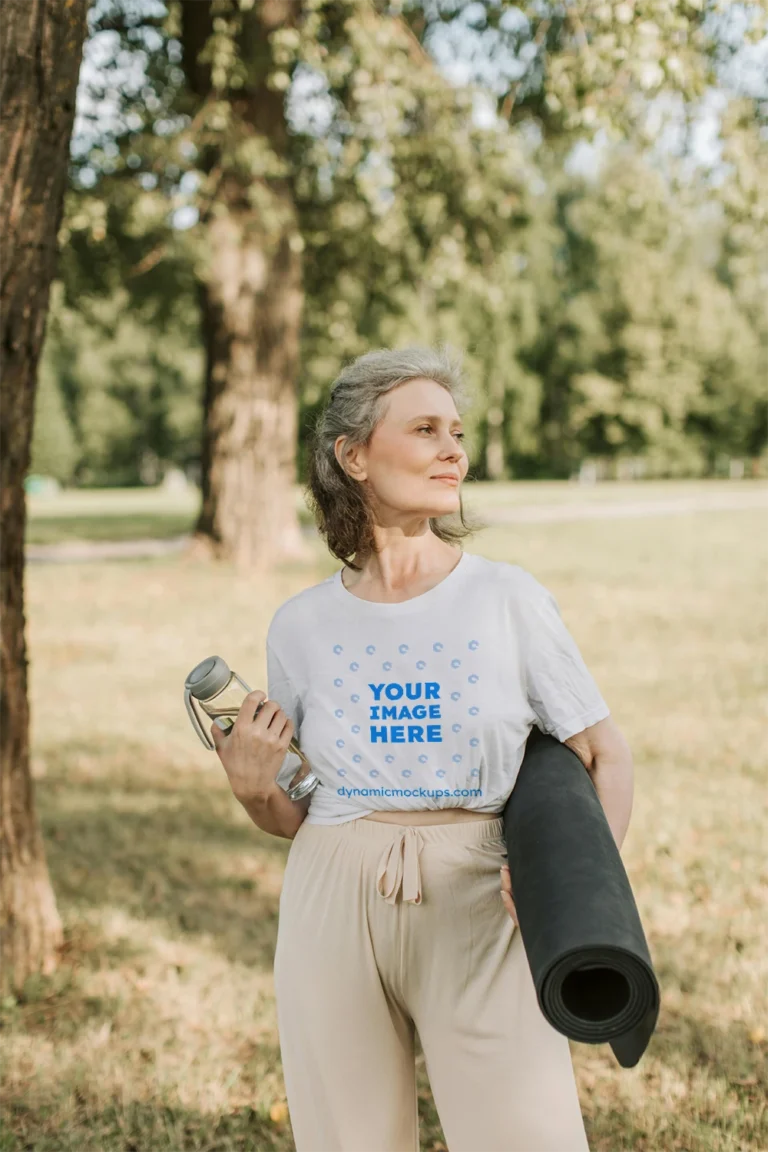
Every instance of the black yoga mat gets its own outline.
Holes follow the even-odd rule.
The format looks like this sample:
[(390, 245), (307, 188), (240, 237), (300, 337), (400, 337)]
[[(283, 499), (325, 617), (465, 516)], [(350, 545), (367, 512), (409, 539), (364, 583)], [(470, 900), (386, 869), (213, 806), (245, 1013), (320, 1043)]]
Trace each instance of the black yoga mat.
[(577, 755), (570, 748), (533, 726), (518, 777), (503, 812), (506, 847), (518, 923), (541, 1010), (552, 1026), (567, 1037), (585, 1043), (609, 1043), (621, 1067), (634, 1067), (643, 1055), (657, 1022), (660, 1003), (659, 988), (629, 880), (591, 777)]

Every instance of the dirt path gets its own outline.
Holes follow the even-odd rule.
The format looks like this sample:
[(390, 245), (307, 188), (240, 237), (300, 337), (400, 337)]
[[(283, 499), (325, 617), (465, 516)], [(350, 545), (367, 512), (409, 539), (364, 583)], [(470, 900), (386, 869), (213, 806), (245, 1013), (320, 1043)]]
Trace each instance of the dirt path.
[[(703, 494), (666, 499), (611, 503), (537, 504), (488, 510), (480, 515), (490, 526), (521, 522), (556, 522), (590, 519), (618, 519), (635, 517), (683, 514), (702, 511), (727, 511), (761, 508), (768, 510), (768, 487), (761, 487), (755, 492)], [(170, 555), (184, 550), (189, 539), (188, 535), (166, 539), (141, 539), (113, 542), (73, 541), (46, 545), (28, 545), (25, 552), (26, 562), (73, 562), (108, 559), (131, 559)], [(313, 525), (302, 525), (302, 532), (308, 537), (316, 536)]]

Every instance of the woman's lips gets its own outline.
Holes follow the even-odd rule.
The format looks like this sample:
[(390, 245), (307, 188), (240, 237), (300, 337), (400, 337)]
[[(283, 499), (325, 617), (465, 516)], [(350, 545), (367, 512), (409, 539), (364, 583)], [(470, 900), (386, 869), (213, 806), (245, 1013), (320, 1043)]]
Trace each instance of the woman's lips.
[(446, 477), (441, 476), (437, 477), (433, 477), (433, 479), (438, 480), (451, 485), (456, 486), (458, 483), (458, 479), (453, 477)]

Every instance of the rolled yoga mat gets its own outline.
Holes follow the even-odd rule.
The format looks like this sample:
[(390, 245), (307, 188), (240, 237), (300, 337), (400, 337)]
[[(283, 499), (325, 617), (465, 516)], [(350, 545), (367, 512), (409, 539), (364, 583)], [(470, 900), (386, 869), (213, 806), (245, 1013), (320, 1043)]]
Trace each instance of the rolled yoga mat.
[(518, 923), (541, 1010), (553, 1027), (573, 1040), (594, 1044), (609, 1042), (621, 1067), (634, 1067), (643, 1055), (657, 1022), (660, 1003), (659, 987), (629, 880), (592, 779), (578, 756), (563, 743), (533, 726), (519, 774), (503, 812), (504, 833)]

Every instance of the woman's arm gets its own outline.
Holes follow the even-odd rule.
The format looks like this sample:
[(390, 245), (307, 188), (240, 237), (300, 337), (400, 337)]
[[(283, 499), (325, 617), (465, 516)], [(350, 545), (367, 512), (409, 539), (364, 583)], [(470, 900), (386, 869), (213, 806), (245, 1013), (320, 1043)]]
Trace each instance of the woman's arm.
[(610, 716), (568, 738), (563, 742), (580, 757), (590, 775), (610, 828), (620, 850), (628, 828), (633, 804), (634, 782), (633, 758), (629, 745), (615, 721)]
[(290, 839), (294, 838), (305, 818), (311, 801), (311, 795), (296, 801), (291, 800), (283, 788), (275, 783), (270, 791), (258, 798), (240, 802), (251, 819), (259, 828), (273, 835)]

